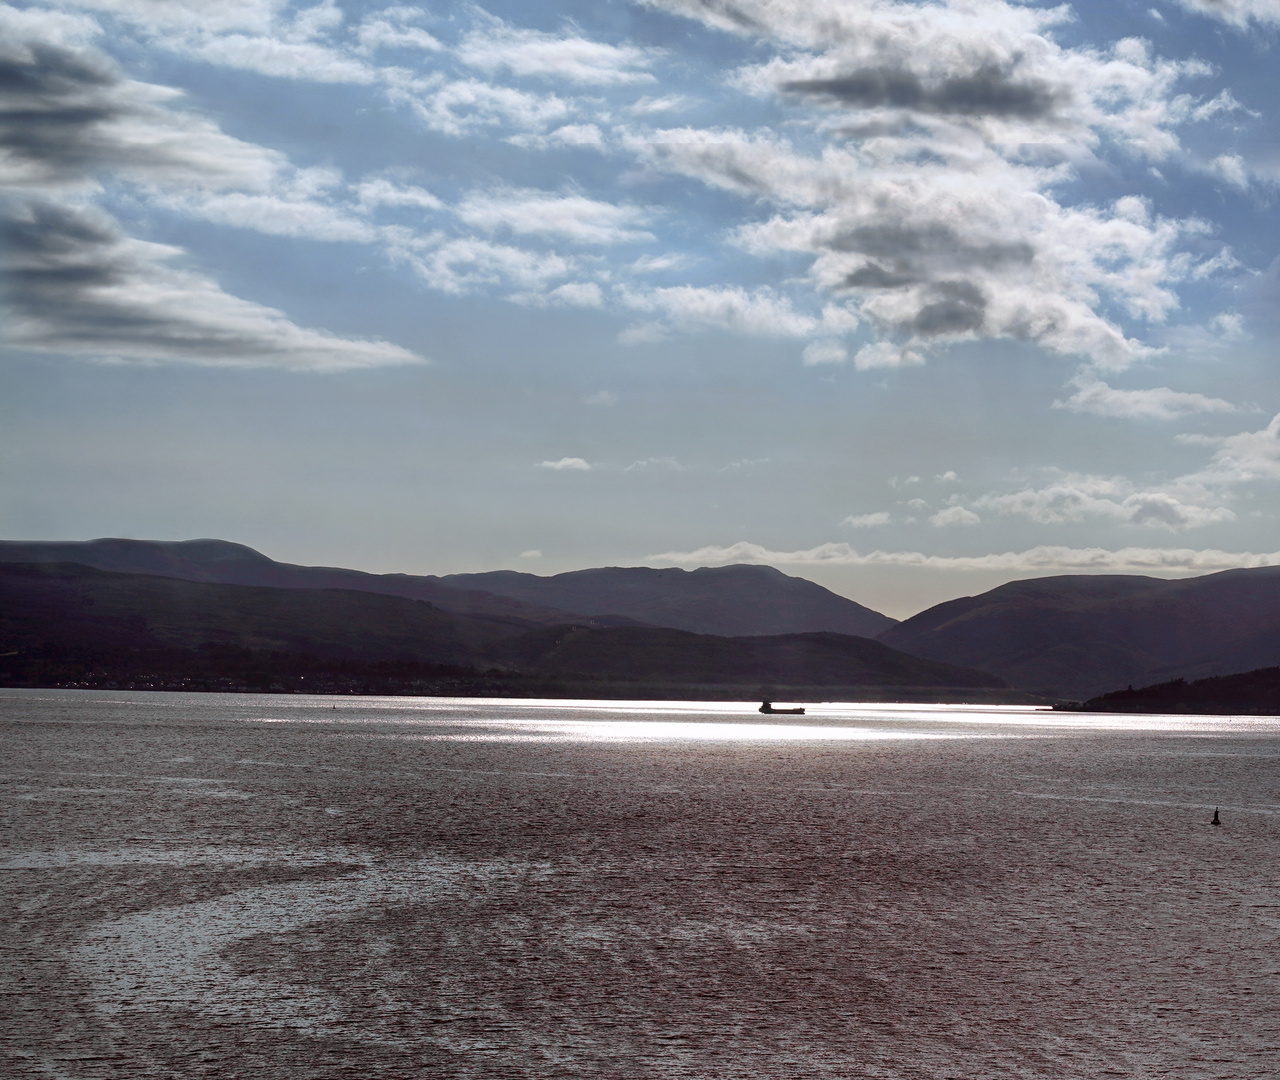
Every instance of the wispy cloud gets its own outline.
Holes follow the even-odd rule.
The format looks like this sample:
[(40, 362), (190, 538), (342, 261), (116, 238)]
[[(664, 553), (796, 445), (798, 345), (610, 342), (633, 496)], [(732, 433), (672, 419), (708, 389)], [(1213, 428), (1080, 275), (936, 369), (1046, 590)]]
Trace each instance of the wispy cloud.
[(1002, 514), (1022, 516), (1040, 524), (1058, 525), (1098, 518), (1125, 524), (1153, 526), (1178, 531), (1236, 520), (1235, 513), (1222, 505), (1205, 505), (1163, 490), (1135, 490), (1134, 485), (1124, 478), (1083, 475), (1066, 475), (1042, 487), (1029, 487), (1013, 493), (982, 495), (972, 505)]
[(887, 512), (882, 511), (860, 515), (850, 515), (842, 520), (840, 524), (853, 528), (870, 528), (889, 524), (892, 516)]
[(1190, 415), (1204, 413), (1229, 413), (1237, 411), (1237, 407), (1225, 400), (1196, 393), (1176, 391), (1166, 387), (1131, 390), (1113, 388), (1104, 381), (1086, 373), (1072, 381), (1077, 391), (1067, 399), (1053, 402), (1053, 407), (1108, 417), (1143, 420), (1173, 420)]
[(1052, 572), (1058, 571), (1204, 573), (1233, 568), (1280, 565), (1280, 553), (1229, 552), (1215, 549), (1178, 549), (1127, 547), (1118, 549), (1039, 546), (1021, 551), (972, 556), (941, 556), (909, 551), (892, 552), (883, 550), (861, 553), (846, 543), (830, 543), (804, 550), (778, 551), (744, 541), (728, 546), (709, 546), (686, 552), (675, 551), (646, 556), (646, 563), (661, 565), (720, 565), (736, 563), (795, 565), (907, 566), (952, 571)]
[(932, 526), (940, 528), (959, 526), (973, 526), (981, 523), (981, 518), (975, 513), (959, 505), (955, 505), (942, 509), (931, 516), (929, 522)]
[(1247, 29), (1252, 22), (1263, 26), (1280, 24), (1280, 0), (1177, 0), (1184, 8), (1224, 21), (1242, 30)]
[(555, 471), (591, 471), (592, 467), (585, 459), (578, 457), (565, 457), (558, 460), (545, 460), (539, 463), (537, 467)]
[(652, 233), (641, 227), (649, 218), (649, 213), (639, 207), (612, 204), (575, 194), (561, 195), (530, 189), (503, 189), (489, 192), (474, 192), (466, 196), (454, 210), (461, 221), (487, 232), (506, 230), (518, 234), (561, 238), (577, 244), (602, 245), (651, 241), (655, 239)]
[(494, 17), (477, 13), (479, 25), (459, 42), (456, 54), (464, 64), (490, 74), (503, 71), (519, 77), (535, 77), (598, 86), (655, 82), (655, 77), (648, 69), (654, 61), (654, 52), (630, 45), (616, 46), (575, 35), (557, 35), (513, 26)]

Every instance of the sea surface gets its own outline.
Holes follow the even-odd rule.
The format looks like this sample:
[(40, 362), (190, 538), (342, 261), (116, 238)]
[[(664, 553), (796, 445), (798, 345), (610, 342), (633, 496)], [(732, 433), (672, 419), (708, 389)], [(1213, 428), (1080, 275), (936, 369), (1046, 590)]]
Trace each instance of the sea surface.
[(1053, 714), (1022, 707), (816, 705), (803, 717), (760, 717), (755, 703), (534, 701), (0, 690), (2, 987), (0, 1074), (5, 1080), (107, 1078), (788, 1078), (1262, 1078), (1280, 1076), (1280, 718)]

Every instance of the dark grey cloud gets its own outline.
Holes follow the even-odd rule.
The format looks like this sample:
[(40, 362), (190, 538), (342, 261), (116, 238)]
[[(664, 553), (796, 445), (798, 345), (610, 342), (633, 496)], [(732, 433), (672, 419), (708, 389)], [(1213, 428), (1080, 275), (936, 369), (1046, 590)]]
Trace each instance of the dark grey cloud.
[(1035, 250), (1029, 242), (979, 242), (963, 237), (953, 228), (938, 223), (920, 226), (887, 223), (863, 226), (841, 232), (824, 245), (835, 251), (860, 253), (877, 259), (926, 260), (991, 269), (1010, 264), (1029, 264), (1035, 256)]
[(63, 180), (79, 178), (88, 167), (113, 164), (121, 150), (115, 140), (101, 136), (102, 124), (125, 117), (138, 109), (120, 100), (116, 93), (122, 81), (103, 61), (59, 47), (39, 44), (30, 46), (26, 57), (0, 56), (0, 147), (14, 163), (38, 167), (41, 179)]
[(895, 108), (933, 114), (1041, 119), (1050, 115), (1060, 105), (1062, 93), (1037, 80), (1015, 77), (1009, 70), (989, 65), (969, 75), (951, 76), (929, 86), (913, 71), (891, 68), (866, 69), (830, 78), (795, 80), (781, 84), (781, 89), (796, 96), (820, 98), (831, 103), (858, 109)]
[(0, 297), (6, 309), (4, 323), (9, 343), (21, 348), (83, 355), (206, 364), (284, 367), (319, 371), (420, 362), (421, 358), (400, 347), (383, 342), (346, 339), (296, 326), (281, 312), (226, 294), (210, 278), (176, 263), (180, 250), (132, 239), (101, 211), (31, 199), (0, 204)]
[(949, 281), (936, 284), (930, 292), (937, 297), (921, 307), (906, 329), (922, 337), (932, 337), (980, 331), (984, 327), (987, 299), (981, 288), (971, 282), (959, 281)]

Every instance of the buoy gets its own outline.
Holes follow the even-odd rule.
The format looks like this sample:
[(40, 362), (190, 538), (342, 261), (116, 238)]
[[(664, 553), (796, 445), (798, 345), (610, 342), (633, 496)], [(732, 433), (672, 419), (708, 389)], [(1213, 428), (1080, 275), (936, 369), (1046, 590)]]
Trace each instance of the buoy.
[(1219, 811), (1216, 807), (1211, 824), (1215, 826), (1221, 826), (1221, 822), (1219, 818)]

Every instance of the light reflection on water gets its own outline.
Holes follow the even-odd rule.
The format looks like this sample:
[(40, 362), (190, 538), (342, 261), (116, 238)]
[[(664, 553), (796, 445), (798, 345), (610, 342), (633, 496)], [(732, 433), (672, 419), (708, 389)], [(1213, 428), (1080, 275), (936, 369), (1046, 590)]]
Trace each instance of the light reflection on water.
[(264, 723), (310, 723), (405, 728), (397, 737), (449, 741), (539, 741), (856, 742), (880, 740), (1027, 738), (1094, 732), (1141, 732), (1198, 735), (1280, 735), (1280, 717), (1056, 712), (1044, 706), (1009, 705), (829, 702), (807, 705), (803, 719), (763, 718), (755, 702), (655, 701), (387, 697), (340, 700), (340, 704), (321, 698), (271, 700), (273, 715), (255, 714), (244, 719)]

